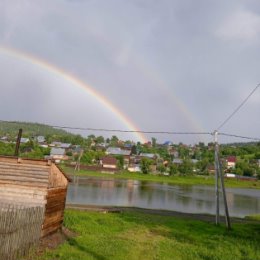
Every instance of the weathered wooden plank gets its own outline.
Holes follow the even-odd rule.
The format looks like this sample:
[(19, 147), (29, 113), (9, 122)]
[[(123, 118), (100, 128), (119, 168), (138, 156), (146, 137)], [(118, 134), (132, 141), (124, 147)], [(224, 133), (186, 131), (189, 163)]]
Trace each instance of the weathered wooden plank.
[(46, 196), (45, 195), (41, 195), (29, 193), (20, 193), (4, 191), (0, 191), (0, 197), (4, 197), (17, 198), (32, 198), (38, 200), (45, 200), (46, 198)]
[[(20, 185), (14, 184), (14, 185), (10, 183), (4, 183), (0, 183), (0, 189), (9, 189), (7, 188), (14, 189), (12, 188), (17, 189), (21, 189), (33, 191), (37, 191), (44, 192), (46, 195), (47, 193), (46, 185), (42, 187), (33, 186), (31, 187), (26, 186), (28, 185), (23, 185), (23, 183), (18, 184)], [(1, 182), (1, 179), (0, 181)]]
[(28, 173), (12, 172), (0, 172), (0, 179), (1, 177), (1, 176), (16, 177), (21, 177), (32, 178), (42, 180), (48, 181), (48, 176), (46, 176), (35, 174)]
[(59, 201), (61, 202), (57, 201), (49, 202), (47, 199), (47, 203), (48, 202), (46, 206), (46, 211), (55, 211), (55, 209), (59, 210), (63, 208), (65, 204), (65, 199), (63, 200)]
[(26, 175), (37, 176), (41, 178), (47, 178), (49, 177), (49, 173), (47, 172), (31, 171), (27, 170), (29, 171), (20, 170), (14, 169), (16, 170), (8, 169), (0, 169), (0, 173), (3, 174), (20, 175)]
[(36, 171), (48, 171), (50, 168), (50, 166), (41, 166), (26, 164), (12, 163), (6, 163), (0, 162), (0, 167), (3, 168), (11, 168), (26, 169), (30, 169)]
[(50, 200), (54, 200), (56, 198), (60, 198), (64, 197), (65, 198), (67, 193), (65, 192), (61, 192), (59, 193), (53, 194), (51, 195), (47, 194), (47, 199)]
[(14, 202), (21, 202), (30, 204), (33, 203), (39, 203), (44, 205), (48, 202), (46, 201), (48, 200), (35, 198), (23, 197), (19, 197), (21, 198), (14, 196), (10, 197), (6, 196), (2, 196), (1, 199), (2, 200), (6, 200)]
[(43, 225), (42, 228), (44, 230), (49, 230), (49, 232), (57, 231), (58, 229), (62, 227), (63, 219), (59, 219), (61, 220), (56, 220), (58, 221), (50, 223), (47, 225)]
[(40, 195), (46, 196), (47, 194), (47, 190), (45, 189), (39, 189), (24, 187), (15, 185), (14, 187), (10, 185), (0, 185), (0, 193), (2, 192), (6, 192), (22, 194), (25, 193), (25, 194)]
[(55, 195), (55, 194), (63, 191), (66, 192), (67, 188), (68, 187), (59, 187), (55, 188), (49, 188), (48, 191), (48, 195)]
[(64, 197), (61, 197), (63, 198), (53, 200), (51, 201), (47, 199), (48, 202), (47, 209), (50, 208), (52, 208), (56, 206), (61, 204), (61, 205), (65, 204), (65, 200), (66, 201)]
[(11, 198), (15, 200), (21, 200), (32, 199), (38, 201), (44, 201), (48, 202), (47, 201), (45, 198), (45, 196), (41, 195), (24, 194), (23, 194), (3, 192), (5, 193), (1, 192), (0, 193), (0, 197), (3, 198)]
[(65, 199), (65, 194), (62, 194), (58, 195), (50, 197), (47, 196), (46, 199), (47, 197), (48, 203), (52, 204), (50, 203), (58, 203), (62, 201), (65, 201), (66, 197)]
[(43, 228), (47, 227), (53, 224), (53, 223), (57, 223), (59, 221), (63, 221), (63, 213), (62, 215), (60, 211), (60, 214), (56, 214), (55, 216), (47, 216), (45, 215), (44, 223), (43, 224)]
[(37, 188), (41, 188), (43, 187), (47, 189), (48, 185), (49, 184), (43, 183), (39, 183), (35, 182), (35, 183), (24, 181), (22, 182), (18, 180), (19, 181), (11, 180), (4, 180), (0, 179), (0, 185), (3, 184), (17, 185), (21, 186), (20, 185), (32, 187)]
[(21, 164), (16, 162), (10, 163), (6, 163), (0, 162), (1, 167), (6, 168), (12, 168), (23, 169), (27, 169), (27, 170), (29, 169), (35, 171), (48, 171), (50, 168), (50, 166), (40, 166), (29, 164)]
[(12, 180), (25, 182), (29, 182), (44, 183), (48, 184), (48, 180), (46, 179), (38, 179), (36, 176), (35, 178), (24, 176), (16, 176), (6, 175), (2, 175), (0, 172), (0, 179), (3, 180)]
[(33, 167), (49, 167), (48, 162), (47, 160), (42, 160), (28, 159), (24, 158), (24, 159), (19, 158), (19, 159), (15, 157), (9, 157), (1, 156), (0, 159), (1, 164), (4, 163), (8, 164), (9, 163), (15, 164), (14, 163), (21, 165), (33, 165)]
[(54, 206), (50, 207), (49, 206), (47, 202), (46, 206), (47, 206), (45, 209), (45, 214), (49, 214), (50, 213), (59, 211), (63, 211), (65, 207), (65, 203), (63, 204), (58, 204)]

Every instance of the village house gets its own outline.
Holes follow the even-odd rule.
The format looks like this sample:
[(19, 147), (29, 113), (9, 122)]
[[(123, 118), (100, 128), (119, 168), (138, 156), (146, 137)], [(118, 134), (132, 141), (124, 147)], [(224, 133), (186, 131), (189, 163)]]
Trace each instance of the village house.
[(228, 170), (229, 169), (234, 169), (236, 165), (236, 161), (237, 161), (235, 156), (228, 156), (226, 160)]
[(172, 161), (172, 163), (176, 165), (180, 165), (183, 164), (183, 160), (179, 158), (174, 158)]
[(69, 159), (64, 148), (60, 148), (52, 147), (51, 149), (50, 156), (45, 157), (48, 159), (51, 159), (55, 161), (57, 163), (58, 163), (63, 160), (67, 160)]
[(4, 143), (9, 143), (8, 137), (6, 136), (4, 136), (0, 138), (0, 141)]
[(127, 169), (129, 170), (127, 171), (134, 172), (141, 172), (140, 164), (141, 158), (139, 155), (131, 155), (130, 158), (129, 164)]
[(21, 144), (24, 144), (29, 142), (30, 141), (29, 138), (21, 138), (20, 141)]
[(110, 155), (119, 156), (123, 156), (124, 160), (124, 168), (127, 169), (129, 164), (130, 164), (130, 162), (131, 150), (122, 149), (118, 147), (108, 147), (106, 151), (106, 154)]
[(114, 172), (118, 171), (117, 163), (117, 159), (112, 156), (108, 156), (110, 155), (103, 157), (100, 161), (100, 163), (102, 167), (100, 170), (102, 171), (100, 172), (107, 173), (116, 173)]
[(140, 153), (140, 157), (143, 158), (151, 159), (152, 160), (156, 161), (159, 156), (155, 154), (151, 153)]
[(105, 168), (117, 169), (117, 159), (111, 156), (107, 156), (103, 157), (100, 161), (100, 163), (104, 169)]
[(139, 164), (130, 164), (127, 169), (129, 172), (141, 172), (141, 168)]
[(36, 139), (39, 144), (45, 144), (46, 141), (44, 136), (37, 136)]

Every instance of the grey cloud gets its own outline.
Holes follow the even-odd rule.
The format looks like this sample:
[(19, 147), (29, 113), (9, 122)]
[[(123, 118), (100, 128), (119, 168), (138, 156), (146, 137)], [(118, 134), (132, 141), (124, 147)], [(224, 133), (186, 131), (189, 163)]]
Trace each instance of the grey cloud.
[[(27, 0), (23, 6), (20, 1), (5, 1), (0, 3), (0, 44), (10, 46), (32, 54), (64, 70), (87, 83), (108, 99), (122, 112), (134, 121), (140, 129), (151, 130), (183, 130), (192, 131), (197, 130), (195, 124), (206, 130), (213, 130), (242, 100), (259, 81), (259, 30), (260, 2), (255, 0), (245, 2), (241, 0), (219, 1), (173, 1), (169, 0), (159, 1), (62, 1), (56, 2), (50, 1), (38, 2)], [(23, 111), (28, 111), (26, 118), (36, 121), (41, 119), (61, 124), (76, 125), (87, 125), (103, 127), (126, 127), (108, 109), (104, 107), (93, 97), (74, 90), (76, 86), (70, 86), (60, 78), (56, 81), (46, 72), (36, 73), (32, 68), (31, 75), (21, 75), (24, 65), (21, 63), (14, 68), (12, 77), (6, 56), (0, 61), (2, 81), (7, 84), (1, 88), (6, 99), (2, 106), (8, 108), (10, 117), (25, 118)], [(234, 120), (224, 130), (239, 133), (255, 135), (259, 134), (259, 124), (256, 119), (259, 112), (259, 96), (257, 92), (254, 97)], [(8, 105), (8, 96), (17, 91), (25, 101), (32, 89), (42, 105), (35, 111), (30, 111), (32, 105), (29, 101), (22, 104), (24, 109), (18, 112)], [(173, 137), (177, 141), (192, 141), (192, 138), (180, 137)], [(161, 140), (172, 137), (159, 136)], [(249, 129), (244, 125), (254, 125)], [(189, 112), (183, 113), (184, 108)], [(39, 86), (33, 89), (33, 85)]]

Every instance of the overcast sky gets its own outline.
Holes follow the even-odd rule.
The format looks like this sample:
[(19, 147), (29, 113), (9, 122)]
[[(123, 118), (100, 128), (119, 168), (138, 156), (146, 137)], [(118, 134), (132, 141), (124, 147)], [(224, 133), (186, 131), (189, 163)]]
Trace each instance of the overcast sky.
[[(60, 74), (56, 74), (15, 54), (24, 53), (26, 57), (44, 61), (91, 86), (93, 90), (102, 95), (141, 130), (160, 131), (211, 132), (219, 126), (260, 81), (260, 0), (217, 0), (178, 0), (68, 0), (41, 0), (0, 0), (0, 64), (1, 90), (0, 119), (35, 122), (59, 125), (129, 130), (128, 126), (114, 113), (87, 91), (70, 82)], [(246, 136), (260, 137), (260, 87), (242, 109), (220, 131)], [(186, 143), (211, 139), (199, 137), (151, 135), (161, 141), (168, 140)], [(138, 140), (135, 134), (117, 135), (122, 138)], [(241, 141), (238, 139), (222, 139), (220, 141)], [(6, 48), (12, 48), (12, 55), (7, 53)]]

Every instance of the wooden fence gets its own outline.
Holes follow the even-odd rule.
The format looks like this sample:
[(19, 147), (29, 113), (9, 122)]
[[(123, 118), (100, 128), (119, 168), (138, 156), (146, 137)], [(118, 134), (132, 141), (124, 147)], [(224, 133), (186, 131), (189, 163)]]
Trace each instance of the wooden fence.
[(18, 259), (20, 255), (21, 257), (27, 254), (32, 246), (36, 244), (39, 240), (41, 235), (41, 229), (44, 217), (44, 207), (29, 207), (17, 205), (4, 204), (0, 204), (0, 259), (11, 260)]

